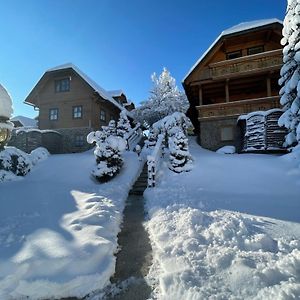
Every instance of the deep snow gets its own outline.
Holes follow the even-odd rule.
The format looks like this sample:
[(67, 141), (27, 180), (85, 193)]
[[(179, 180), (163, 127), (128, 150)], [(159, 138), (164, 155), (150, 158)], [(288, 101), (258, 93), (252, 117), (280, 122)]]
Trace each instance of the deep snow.
[(202, 149), (193, 139), (190, 143), (190, 152), (194, 159), (194, 169), (188, 173), (175, 174), (168, 169), (166, 162), (158, 175), (157, 188), (146, 190), (145, 194), (149, 216), (147, 224), (154, 252), (154, 263), (148, 279), (154, 281), (157, 299), (299, 299), (300, 293), (300, 170), (290, 156), (276, 156), (255, 154), (229, 155), (215, 153)]
[(108, 284), (110, 276), (114, 273), (115, 265), (115, 259), (113, 255), (117, 249), (117, 236), (122, 218), (122, 213), (129, 189), (140, 171), (141, 164), (135, 153), (129, 152), (124, 153), (125, 163), (119, 175), (108, 183), (100, 184), (90, 177), (90, 171), (95, 163), (94, 154), (90, 151), (82, 154), (54, 155), (39, 164), (33, 171), (20, 181), (1, 183), (0, 190), (0, 299), (18, 299), (27, 296), (31, 299), (56, 297), (57, 298), (74, 296), (81, 297), (92, 291), (100, 290)]

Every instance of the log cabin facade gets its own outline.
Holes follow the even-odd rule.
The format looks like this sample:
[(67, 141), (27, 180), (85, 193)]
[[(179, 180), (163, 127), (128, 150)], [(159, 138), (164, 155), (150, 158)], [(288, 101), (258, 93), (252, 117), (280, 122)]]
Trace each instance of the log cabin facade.
[(91, 147), (86, 141), (87, 134), (92, 131), (97, 130), (103, 126), (107, 125), (110, 120), (118, 120), (120, 111), (124, 108), (123, 104), (127, 102), (125, 94), (115, 96), (105, 90), (97, 84), (73, 64), (67, 64), (47, 70), (24, 101), (39, 111), (38, 120), (38, 128), (42, 130), (54, 130), (61, 134), (63, 143), (62, 148), (62, 152), (78, 152), (87, 150)]
[(240, 150), (242, 146), (242, 134), (237, 125), (237, 116), (255, 111), (263, 111), (280, 107), (278, 79), (282, 62), (282, 47), (280, 43), (282, 36), (282, 21), (275, 19), (270, 19), (243, 23), (224, 31), (196, 63), (183, 80), (183, 86), (190, 103), (188, 114), (192, 121), (199, 138), (199, 142), (203, 147), (214, 150), (226, 145), (234, 145)]

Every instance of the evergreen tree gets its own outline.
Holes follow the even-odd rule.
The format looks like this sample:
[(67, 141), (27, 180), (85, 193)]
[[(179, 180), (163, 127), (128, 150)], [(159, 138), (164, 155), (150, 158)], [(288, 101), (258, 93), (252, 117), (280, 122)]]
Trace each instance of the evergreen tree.
[(119, 136), (123, 138), (131, 129), (130, 121), (129, 121), (125, 110), (122, 110), (120, 114), (120, 116), (119, 120), (117, 124), (117, 136)]
[(117, 131), (116, 124), (115, 120), (110, 120), (108, 126), (102, 126), (102, 130), (104, 135), (107, 137), (111, 136), (115, 136), (117, 135)]
[(151, 78), (153, 83), (153, 87), (151, 91), (148, 100), (145, 102), (138, 108), (133, 111), (137, 120), (141, 123), (145, 123), (150, 126), (154, 123), (171, 114), (175, 112), (181, 112), (185, 113), (189, 107), (189, 103), (185, 94), (178, 89), (175, 79), (171, 76), (169, 71), (165, 67), (159, 77), (154, 73)]
[(169, 165), (169, 169), (177, 173), (186, 172), (191, 170), (192, 168), (192, 160), (191, 156), (189, 152), (188, 144), (188, 140), (182, 130), (178, 127), (174, 127), (172, 131), (177, 133), (172, 136), (169, 139), (170, 160)]
[(280, 102), (285, 111), (278, 121), (279, 125), (287, 128), (289, 132), (285, 140), (285, 146), (293, 146), (300, 142), (300, 3), (296, 0), (288, 0), (286, 16), (284, 20), (283, 34), (283, 38), (281, 42), (284, 47), (283, 52), (283, 65), (280, 72), (281, 76), (279, 83), (282, 87), (280, 91), (280, 95), (281, 97)]
[(123, 159), (121, 154), (124, 150), (126, 146), (124, 139), (111, 135), (106, 138), (104, 142), (98, 143), (96, 149), (94, 153), (96, 157), (97, 166), (92, 170), (92, 174), (95, 178), (101, 182), (105, 182), (109, 180), (115, 176), (120, 170), (123, 164)]

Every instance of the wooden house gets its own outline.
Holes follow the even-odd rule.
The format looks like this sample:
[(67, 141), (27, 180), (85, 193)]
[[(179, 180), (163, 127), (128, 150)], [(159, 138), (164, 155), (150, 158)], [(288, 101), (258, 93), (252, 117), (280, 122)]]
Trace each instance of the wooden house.
[(278, 82), (280, 69), (282, 65), (282, 47), (280, 43), (282, 36), (282, 21), (275, 19), (264, 20), (242, 23), (224, 31), (220, 35), (190, 70), (183, 80), (183, 86), (190, 103), (188, 114), (192, 121), (199, 138), (199, 142), (203, 147), (214, 150), (225, 145), (235, 145), (239, 150), (242, 146), (242, 134), (237, 124), (237, 119), (240, 115), (255, 111), (262, 111), (280, 107)]
[(59, 132), (63, 138), (63, 152), (78, 152), (86, 150), (91, 146), (86, 141), (86, 137), (89, 132), (100, 129), (103, 126), (107, 125), (110, 120), (118, 120), (120, 111), (124, 109), (127, 99), (123, 91), (120, 95), (114, 91), (109, 92), (104, 89), (80, 70), (79, 68), (72, 64), (66, 64), (47, 70), (26, 98), (25, 103), (33, 106), (39, 111), (38, 120), (38, 128), (42, 130), (49, 129)]

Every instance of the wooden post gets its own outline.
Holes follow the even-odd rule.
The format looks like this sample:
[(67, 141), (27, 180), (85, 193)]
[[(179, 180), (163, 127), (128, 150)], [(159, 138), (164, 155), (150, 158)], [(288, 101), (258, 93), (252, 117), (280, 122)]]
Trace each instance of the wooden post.
[(202, 85), (199, 85), (199, 104), (200, 106), (203, 105), (203, 94)]
[(267, 97), (271, 97), (271, 80), (269, 76), (267, 78)]
[(226, 79), (225, 86), (225, 92), (226, 98), (226, 102), (229, 102), (230, 101), (229, 96), (229, 79)]

